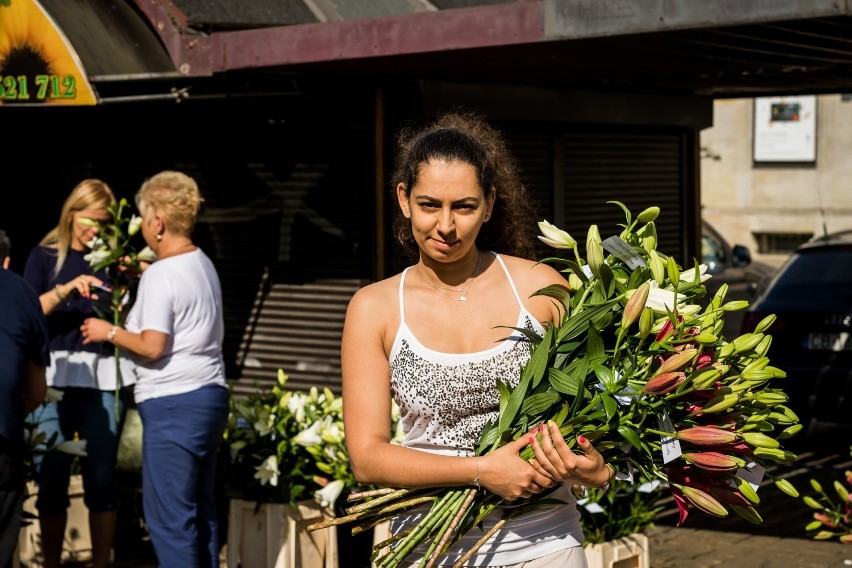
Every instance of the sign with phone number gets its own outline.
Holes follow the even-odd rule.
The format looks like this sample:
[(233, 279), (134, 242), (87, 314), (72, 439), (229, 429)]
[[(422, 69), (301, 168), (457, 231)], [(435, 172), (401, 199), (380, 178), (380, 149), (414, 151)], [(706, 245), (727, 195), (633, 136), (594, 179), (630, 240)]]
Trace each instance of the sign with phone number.
[(27, 75), (13, 76), (0, 76), (0, 98), (7, 100), (28, 100), (32, 98), (37, 100), (52, 99), (73, 99), (77, 98), (76, 80), (73, 75), (36, 75), (33, 79), (33, 86), (30, 86)]
[(0, 106), (9, 105), (92, 105), (98, 104), (98, 98), (88, 78), (80, 57), (58, 24), (37, 0), (0, 1)]

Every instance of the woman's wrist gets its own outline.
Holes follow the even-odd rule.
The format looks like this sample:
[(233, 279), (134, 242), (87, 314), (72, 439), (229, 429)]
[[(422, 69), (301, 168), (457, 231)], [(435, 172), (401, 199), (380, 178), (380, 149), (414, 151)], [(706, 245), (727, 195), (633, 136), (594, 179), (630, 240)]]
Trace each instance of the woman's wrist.
[(59, 303), (64, 302), (67, 298), (67, 294), (63, 293), (61, 289), (61, 285), (60, 284), (56, 284), (53, 289), (53, 291)]
[(608, 489), (612, 480), (615, 476), (616, 472), (614, 466), (608, 463), (604, 463), (604, 467), (607, 471), (608, 475), (606, 480), (599, 488), (604, 490)]

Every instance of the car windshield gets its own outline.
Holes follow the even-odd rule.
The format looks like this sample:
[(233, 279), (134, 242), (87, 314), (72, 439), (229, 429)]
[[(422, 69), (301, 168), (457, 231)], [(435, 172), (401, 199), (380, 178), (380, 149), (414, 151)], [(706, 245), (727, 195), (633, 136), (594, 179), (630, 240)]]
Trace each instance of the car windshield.
[(849, 296), (852, 291), (852, 247), (843, 246), (815, 249), (801, 251), (792, 257), (788, 265), (780, 273), (767, 294), (768, 299), (781, 301), (793, 298), (804, 298), (817, 292), (823, 297), (829, 296), (839, 298)]

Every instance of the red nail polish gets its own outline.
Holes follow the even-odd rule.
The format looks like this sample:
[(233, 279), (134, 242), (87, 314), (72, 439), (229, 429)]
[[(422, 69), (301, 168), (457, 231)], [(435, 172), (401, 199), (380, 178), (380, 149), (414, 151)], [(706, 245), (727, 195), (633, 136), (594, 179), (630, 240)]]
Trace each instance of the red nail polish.
[(579, 435), (578, 438), (577, 437), (579, 443), (583, 444), (587, 441), (585, 437), (581, 435)]
[(531, 445), (534, 444), (535, 440), (535, 438), (534, 436), (530, 436), (529, 438), (529, 442)]
[(539, 427), (540, 432), (544, 433), (546, 429), (546, 425), (545, 424), (541, 424)]

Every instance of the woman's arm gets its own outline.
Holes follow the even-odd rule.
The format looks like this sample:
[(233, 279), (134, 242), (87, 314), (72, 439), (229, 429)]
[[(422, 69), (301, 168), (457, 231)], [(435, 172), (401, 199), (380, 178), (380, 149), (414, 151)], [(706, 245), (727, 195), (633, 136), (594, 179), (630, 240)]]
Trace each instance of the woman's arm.
[(38, 297), (44, 314), (48, 315), (53, 312), (56, 308), (75, 292), (85, 299), (91, 297), (91, 287), (94, 285), (103, 285), (103, 281), (96, 277), (91, 275), (82, 274), (63, 284), (57, 284), (51, 289), (43, 293)]
[(391, 411), (390, 371), (385, 336), (395, 330), (398, 313), (387, 309), (391, 294), (385, 293), (393, 286), (372, 285), (356, 293), (347, 309), (342, 345), (344, 423), (347, 447), (355, 476), (361, 483), (393, 487), (472, 486), (478, 484), (508, 500), (529, 496), (551, 486), (554, 482), (517, 455), (529, 442), (523, 438), (483, 457), (459, 457), (441, 456), (390, 444)]
[(142, 358), (149, 360), (156, 360), (165, 355), (170, 337), (168, 334), (151, 330), (144, 330), (140, 333), (133, 333), (104, 320), (97, 318), (87, 318), (81, 327), (84, 339), (83, 345), (105, 341), (109, 341), (120, 348)]

